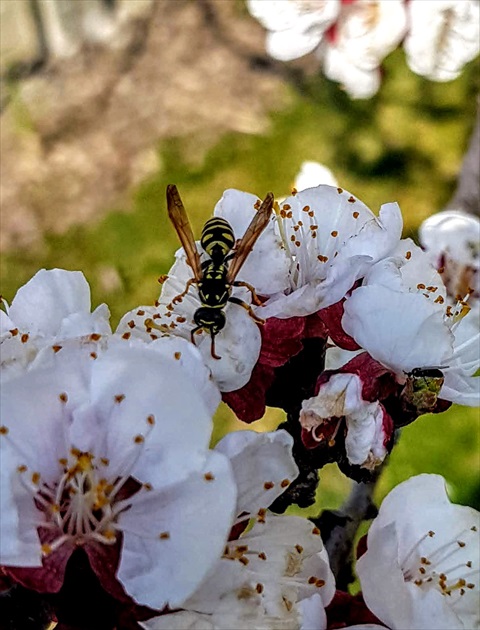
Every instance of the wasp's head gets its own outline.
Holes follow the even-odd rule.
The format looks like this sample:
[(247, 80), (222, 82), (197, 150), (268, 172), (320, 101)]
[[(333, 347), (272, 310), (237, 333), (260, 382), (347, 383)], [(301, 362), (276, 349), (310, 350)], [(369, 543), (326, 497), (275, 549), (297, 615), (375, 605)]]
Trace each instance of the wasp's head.
[(226, 322), (226, 318), (224, 313), (221, 309), (208, 307), (199, 307), (194, 314), (194, 320), (197, 325), (209, 331), (211, 335), (215, 335), (223, 329)]

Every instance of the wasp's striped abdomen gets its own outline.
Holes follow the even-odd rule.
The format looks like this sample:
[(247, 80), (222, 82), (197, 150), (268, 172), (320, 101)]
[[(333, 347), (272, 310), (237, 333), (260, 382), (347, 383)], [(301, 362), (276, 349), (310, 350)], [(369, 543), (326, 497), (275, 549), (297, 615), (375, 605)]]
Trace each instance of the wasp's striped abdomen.
[(202, 231), (201, 238), (201, 244), (206, 253), (216, 265), (221, 264), (235, 245), (235, 237), (231, 226), (225, 219), (218, 217), (214, 217), (206, 222)]

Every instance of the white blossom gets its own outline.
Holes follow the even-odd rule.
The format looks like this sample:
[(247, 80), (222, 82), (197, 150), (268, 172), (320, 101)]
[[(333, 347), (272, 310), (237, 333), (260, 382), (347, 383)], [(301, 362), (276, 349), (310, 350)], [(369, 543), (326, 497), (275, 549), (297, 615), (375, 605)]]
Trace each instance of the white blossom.
[(341, 2), (337, 0), (247, 0), (247, 7), (249, 11), (268, 31), (266, 42), (267, 52), (273, 57), (282, 61), (289, 61), (303, 56), (316, 49), (320, 43), (325, 32), (338, 16)]
[(411, 478), (395, 487), (382, 503), (377, 517), (373, 522), (368, 533), (367, 550), (359, 559), (356, 566), (366, 604), (373, 613), (392, 630), (436, 630), (471, 629), (480, 627), (479, 586), (480, 538), (478, 534), (480, 524), (479, 513), (472, 508), (450, 503), (446, 492), (444, 479), (440, 475), (423, 474)]
[(247, 6), (251, 14), (267, 29), (266, 48), (268, 54), (279, 61), (290, 61), (314, 52), (322, 62), (325, 76), (340, 83), (351, 98), (358, 99), (371, 98), (379, 89), (381, 81), (381, 65), (384, 59), (404, 41), (407, 61), (412, 71), (435, 81), (448, 81), (457, 77), (467, 63), (476, 57), (480, 49), (480, 0), (358, 0), (351, 2), (339, 2), (335, 0), (247, 0)]
[(314, 161), (303, 161), (294, 181), (294, 190), (299, 191), (314, 187), (322, 184), (337, 187), (338, 183), (336, 178), (330, 169), (324, 165)]
[(176, 628), (209, 628), (221, 630), (228, 628), (268, 628), (272, 630), (302, 628), (306, 630), (326, 627), (325, 606), (333, 599), (335, 584), (318, 530), (310, 521), (300, 517), (272, 515), (266, 509), (285, 489), (298, 472), (291, 454), (293, 439), (284, 430), (261, 435), (254, 432), (238, 432), (227, 435), (215, 448), (230, 458), (238, 489), (236, 526), (254, 519), (253, 526), (227, 543), (223, 554), (199, 588), (185, 604), (184, 610), (155, 618), (143, 625), (152, 630)]
[(458, 295), (466, 296), (470, 290), (474, 292), (469, 301), (480, 298), (480, 219), (472, 214), (457, 210), (447, 210), (435, 214), (426, 219), (419, 227), (419, 238), (422, 246), (429, 256), (433, 264), (437, 269), (441, 269), (441, 274), (451, 299), (456, 299)]
[[(287, 198), (280, 206), (277, 230), (289, 260), (288, 286), (286, 290), (275, 293), (270, 289), (270, 298), (265, 305), (256, 310), (263, 317), (276, 317), (285, 318), (312, 314), (341, 300), (359, 278), (363, 277), (371, 265), (391, 252), (399, 242), (402, 226), (402, 219), (398, 205), (394, 203), (383, 204), (378, 219), (367, 206), (344, 189), (322, 185), (299, 192)], [(264, 264), (264, 273), (275, 273), (275, 268), (269, 264)]]
[(367, 275), (362, 286), (356, 289), (346, 301), (342, 321), (343, 328), (364, 349), (374, 358), (394, 373), (400, 383), (404, 382), (407, 374), (416, 368), (439, 368), (443, 373), (446, 381), (438, 397), (465, 405), (476, 406), (480, 400), (480, 382), (474, 375), (480, 365), (479, 347), (480, 331), (470, 324), (475, 322), (475, 311), (470, 312), (466, 302), (460, 302), (455, 309), (446, 304), (446, 290), (440, 276), (430, 263), (427, 256), (408, 238), (399, 244), (395, 256), (383, 260), (373, 267)]
[(369, 98), (377, 92), (380, 85), (380, 64), (387, 55), (398, 46), (406, 31), (407, 25), (405, 6), (403, 0), (390, 0), (386, 2), (379, 0), (364, 0), (360, 2), (355, 2), (343, 7), (335, 27), (334, 41), (324, 47), (324, 71), (327, 77), (341, 83), (351, 98)]
[(433, 2), (422, 0), (410, 0), (407, 6), (410, 28), (404, 44), (409, 66), (416, 73), (435, 81), (449, 81), (455, 79), (461, 72), (465, 64), (475, 58), (480, 50), (480, 5), (478, 0), (437, 0)]
[(223, 550), (235, 510), (236, 489), (229, 460), (223, 454), (208, 450), (212, 420), (201, 396), (178, 361), (146, 347), (116, 346), (98, 354), (82, 347), (71, 348), (67, 345), (51, 353), (50, 360), (3, 384), (1, 400), (0, 460), (1, 470), (0, 563), (14, 567), (41, 567), (44, 559), (55, 566), (56, 557), (80, 545), (94, 559), (98, 545), (108, 547), (117, 542), (120, 534), (122, 544), (116, 576), (126, 590), (138, 603), (157, 608), (180, 605), (197, 587)]
[(27, 283), (18, 290), (10, 305), (4, 302), (5, 312), (0, 310), (0, 329), (1, 373), (2, 381), (25, 370), (43, 347), (57, 343), (67, 339), (92, 334), (107, 334), (111, 332), (109, 321), (110, 314), (107, 306), (103, 303), (91, 313), (90, 288), (82, 272), (59, 269), (41, 269)]

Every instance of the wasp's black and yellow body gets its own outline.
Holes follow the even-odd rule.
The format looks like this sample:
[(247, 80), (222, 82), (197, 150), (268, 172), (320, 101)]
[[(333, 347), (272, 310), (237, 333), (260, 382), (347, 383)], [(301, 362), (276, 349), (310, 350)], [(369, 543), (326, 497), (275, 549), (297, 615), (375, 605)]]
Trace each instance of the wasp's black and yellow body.
[(228, 255), (235, 245), (235, 238), (232, 227), (226, 220), (220, 217), (215, 217), (207, 221), (203, 228), (200, 241), (203, 248), (212, 261), (216, 265), (220, 265), (226, 261)]
[(236, 243), (233, 229), (225, 219), (218, 217), (213, 218), (206, 222), (201, 235), (201, 246), (210, 258), (201, 263), (187, 215), (175, 185), (168, 185), (167, 190), (167, 200), (168, 212), (186, 253), (187, 260), (193, 272), (193, 278), (188, 281), (184, 292), (175, 298), (172, 303), (180, 302), (192, 284), (196, 284), (201, 305), (194, 313), (195, 328), (191, 330), (191, 340), (194, 344), (194, 334), (200, 330), (209, 331), (211, 338), (211, 353), (214, 358), (220, 358), (215, 354), (214, 337), (225, 327), (226, 321), (224, 310), (228, 302), (238, 304), (247, 310), (252, 318), (259, 323), (264, 322), (254, 314), (251, 307), (240, 299), (231, 296), (232, 286), (245, 286), (252, 294), (252, 299), (256, 304), (260, 304), (253, 288), (247, 283), (235, 280), (237, 274), (256, 241), (269, 221), (274, 199), (272, 193), (268, 194), (255, 215), (241, 240)]

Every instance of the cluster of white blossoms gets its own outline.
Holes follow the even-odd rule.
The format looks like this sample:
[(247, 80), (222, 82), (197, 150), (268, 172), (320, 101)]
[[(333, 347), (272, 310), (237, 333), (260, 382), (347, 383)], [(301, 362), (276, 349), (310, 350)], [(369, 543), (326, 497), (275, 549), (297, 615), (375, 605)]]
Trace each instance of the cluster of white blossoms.
[[(426, 252), (409, 240), (401, 240), (402, 220), (397, 203), (384, 204), (378, 217), (354, 195), (336, 186), (322, 185), (297, 192), (275, 204), (273, 214), (238, 274), (240, 285), (231, 289), (250, 309), (228, 302), (225, 327), (215, 337), (217, 358), (213, 355), (209, 336), (201, 329), (190, 341), (200, 300), (194, 285), (178, 300), (193, 272), (181, 248), (154, 306), (141, 306), (126, 314), (112, 333), (106, 304), (91, 312), (89, 285), (81, 272), (41, 269), (0, 312), (1, 388), (0, 453), (0, 568), (3, 582), (48, 595), (50, 604), (62, 610), (62, 597), (82, 553), (101, 588), (123, 615), (120, 627), (170, 628), (296, 628), (323, 630), (330, 626), (329, 611), (340, 596), (319, 529), (307, 518), (274, 513), (269, 508), (294, 485), (302, 470), (294, 455), (299, 448), (328, 455), (317, 467), (336, 458), (369, 473), (392, 450), (394, 430), (428, 411), (439, 411), (451, 401), (473, 406), (479, 403), (478, 260), (478, 243), (471, 227), (466, 232), (458, 213), (438, 238), (431, 237), (436, 225), (424, 225), (421, 236)], [(367, 549), (356, 563), (364, 600), (361, 616), (345, 610), (344, 627), (435, 628), (480, 628), (478, 608), (479, 561), (478, 512), (449, 503), (441, 477), (423, 474), (398, 486), (385, 500), (368, 534)], [(223, 395), (240, 418), (252, 420), (249, 410), (270, 404), (279, 368), (285, 368), (313, 339), (336, 356), (323, 368), (323, 353), (318, 353), (311, 396), (295, 401), (300, 443), (283, 428), (272, 433), (232, 432), (212, 448), (212, 417)], [(214, 216), (226, 218), (240, 240), (261, 202), (255, 195), (228, 189), (215, 207)], [(255, 301), (244, 283), (254, 286), (259, 299)], [(453, 285), (466, 291), (460, 297), (451, 294)], [(201, 260), (207, 259), (198, 243)]]
[(370, 98), (378, 91), (381, 80), (381, 65), (386, 56), (403, 42), (407, 63), (412, 71), (433, 81), (447, 81), (455, 79), (467, 63), (476, 57), (480, 49), (480, 6), (477, 0), (247, 0), (248, 11), (267, 29), (266, 49), (271, 56), (282, 61), (291, 61), (314, 51), (322, 63), (325, 76), (340, 83), (352, 98)]

